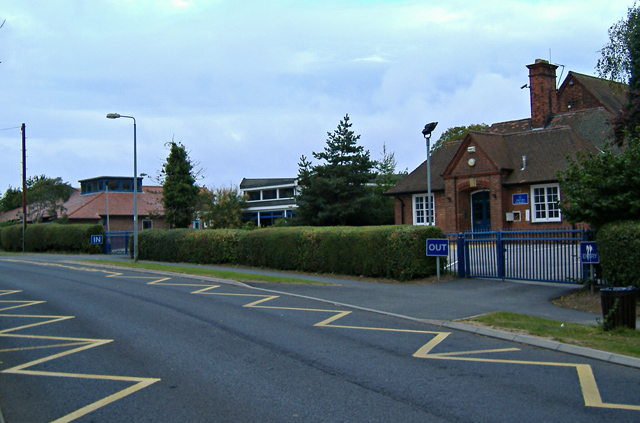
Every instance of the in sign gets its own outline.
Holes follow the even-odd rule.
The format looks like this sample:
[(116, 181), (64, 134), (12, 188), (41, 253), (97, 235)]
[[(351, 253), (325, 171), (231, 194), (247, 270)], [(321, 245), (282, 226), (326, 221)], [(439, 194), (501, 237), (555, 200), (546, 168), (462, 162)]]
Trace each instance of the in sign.
[(427, 239), (426, 250), (426, 256), (448, 256), (448, 251), (449, 241), (446, 239)]
[(101, 235), (91, 235), (91, 244), (95, 244), (94, 245), (98, 244), (98, 245), (103, 243), (103, 236)]

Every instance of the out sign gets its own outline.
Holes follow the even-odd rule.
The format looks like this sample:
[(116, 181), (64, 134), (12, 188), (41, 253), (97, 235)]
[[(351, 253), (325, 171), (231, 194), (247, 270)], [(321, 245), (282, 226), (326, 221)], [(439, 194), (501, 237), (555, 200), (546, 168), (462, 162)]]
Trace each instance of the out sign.
[(426, 248), (426, 256), (448, 256), (448, 251), (449, 241), (446, 239), (427, 239)]

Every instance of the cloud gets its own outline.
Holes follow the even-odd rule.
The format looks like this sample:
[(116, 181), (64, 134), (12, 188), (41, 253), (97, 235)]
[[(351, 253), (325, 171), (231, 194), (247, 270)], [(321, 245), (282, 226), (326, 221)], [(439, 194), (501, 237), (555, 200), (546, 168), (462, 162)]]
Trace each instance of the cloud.
[[(154, 175), (168, 155), (163, 145), (176, 136), (207, 171), (206, 185), (237, 184), (244, 177), (296, 176), (299, 156), (322, 150), (327, 135), (348, 112), (363, 144), (376, 158), (385, 143), (402, 168), (417, 166), (421, 162), (422, 128), (427, 121), (440, 121), (434, 139), (450, 126), (523, 118), (529, 114), (527, 92), (518, 88), (528, 80), (526, 65), (541, 57), (567, 66), (563, 69), (592, 74), (600, 49), (607, 41), (609, 26), (627, 14), (628, 0), (536, 1), (494, 0), (489, 2), (393, 0), (371, 2), (358, 0), (286, 1), (113, 0), (102, 2), (52, 0), (45, 2), (8, 2), (0, 13), (8, 20), (0, 32), (0, 87), (3, 110), (0, 129), (27, 124), (28, 174), (43, 174), (71, 181), (108, 174), (125, 175), (132, 172), (132, 126), (128, 120), (107, 121), (105, 114), (112, 111), (137, 117), (139, 171)], [(0, 190), (20, 184), (20, 130), (0, 131)]]

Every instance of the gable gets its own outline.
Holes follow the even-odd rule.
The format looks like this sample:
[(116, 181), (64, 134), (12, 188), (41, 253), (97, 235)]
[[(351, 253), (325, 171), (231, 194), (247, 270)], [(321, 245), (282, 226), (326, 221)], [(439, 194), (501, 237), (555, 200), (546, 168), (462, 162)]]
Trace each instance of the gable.
[[(456, 151), (452, 159), (443, 172), (443, 176), (447, 177), (454, 176), (464, 176), (495, 173), (500, 171), (496, 158), (486, 152), (484, 146), (479, 144), (476, 139), (477, 134), (483, 134), (483, 132), (470, 131)], [(491, 137), (500, 137), (490, 133)]]

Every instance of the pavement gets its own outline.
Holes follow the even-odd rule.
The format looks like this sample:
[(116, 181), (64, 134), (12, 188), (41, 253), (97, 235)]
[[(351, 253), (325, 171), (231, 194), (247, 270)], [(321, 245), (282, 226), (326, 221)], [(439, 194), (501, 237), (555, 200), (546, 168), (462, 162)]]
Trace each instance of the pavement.
[[(491, 279), (462, 279), (446, 277), (434, 283), (391, 283), (362, 278), (341, 277), (226, 266), (207, 266), (184, 264), (171, 264), (189, 267), (202, 267), (235, 272), (294, 277), (329, 284), (281, 284), (223, 280), (198, 276), (179, 275), (202, 280), (211, 279), (218, 283), (241, 284), (254, 289), (279, 295), (291, 295), (362, 310), (389, 315), (430, 324), (445, 328), (464, 331), (609, 362), (640, 368), (640, 359), (561, 343), (544, 339), (465, 324), (460, 320), (496, 311), (505, 311), (550, 319), (565, 323), (595, 325), (602, 315), (552, 305), (551, 300), (584, 288), (580, 285)], [(78, 255), (34, 255), (40, 260), (47, 258), (60, 261), (93, 260), (130, 261), (129, 256)], [(640, 329), (640, 320), (636, 326)]]

